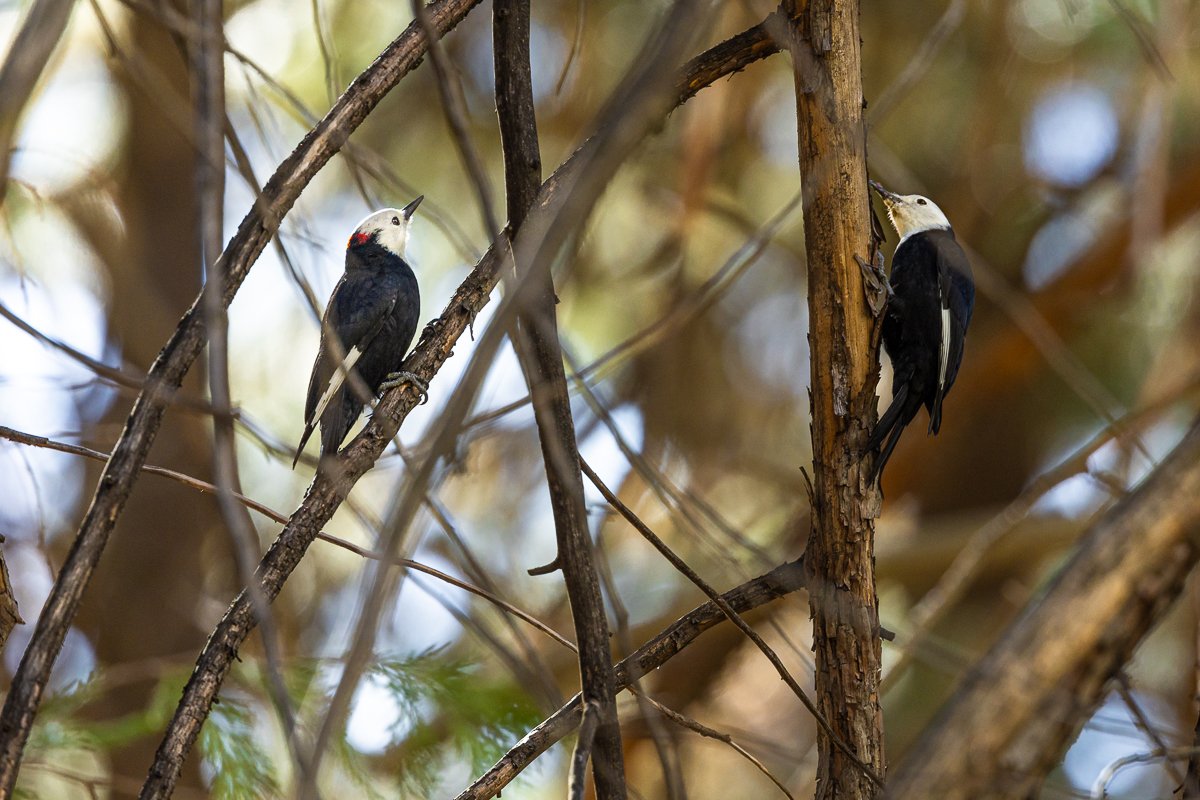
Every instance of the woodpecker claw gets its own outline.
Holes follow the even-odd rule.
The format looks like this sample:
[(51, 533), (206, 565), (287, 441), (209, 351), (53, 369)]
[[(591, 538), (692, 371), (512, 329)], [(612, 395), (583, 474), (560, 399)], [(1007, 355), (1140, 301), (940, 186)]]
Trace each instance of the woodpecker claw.
[(882, 252), (877, 251), (875, 264), (870, 263), (855, 253), (854, 259), (858, 263), (864, 279), (864, 293), (866, 301), (874, 316), (878, 317), (882, 312), (893, 295), (884, 267), (884, 258)]
[(387, 375), (384, 382), (380, 384), (379, 391), (381, 393), (389, 389), (398, 387), (406, 384), (410, 384), (417, 388), (421, 396), (420, 404), (425, 404), (428, 400), (428, 386), (426, 382), (414, 373), (406, 371), (397, 371)]

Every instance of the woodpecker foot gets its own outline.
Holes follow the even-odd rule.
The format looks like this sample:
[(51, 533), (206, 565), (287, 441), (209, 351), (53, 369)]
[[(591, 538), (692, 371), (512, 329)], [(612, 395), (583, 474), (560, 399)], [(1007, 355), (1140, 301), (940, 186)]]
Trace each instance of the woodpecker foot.
[(477, 310), (472, 308), (465, 303), (460, 303), (460, 307), (468, 314), (468, 328), (471, 340), (475, 342), (474, 323), (478, 314)]
[(428, 386), (425, 381), (415, 374), (407, 371), (397, 371), (387, 375), (385, 381), (379, 386), (379, 392), (381, 393), (389, 389), (407, 384), (411, 384), (419, 390), (421, 397), (420, 404), (425, 404), (428, 400)]
[(857, 254), (854, 257), (860, 268), (864, 279), (864, 293), (866, 301), (874, 316), (880, 316), (892, 296), (892, 291), (884, 267), (884, 258), (882, 252), (877, 251), (875, 264), (870, 263)]

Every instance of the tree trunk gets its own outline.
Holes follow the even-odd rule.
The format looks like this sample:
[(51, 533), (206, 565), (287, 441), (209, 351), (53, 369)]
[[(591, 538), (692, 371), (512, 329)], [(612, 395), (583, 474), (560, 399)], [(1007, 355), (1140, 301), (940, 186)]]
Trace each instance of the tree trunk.
[[(867, 179), (857, 3), (824, 0), (785, 2), (796, 86), (800, 167), (805, 197), (804, 209), (810, 325), (813, 470), (812, 524), (806, 552), (816, 665), (815, 688), (818, 706), (841, 740), (879, 776), (884, 772), (883, 727), (878, 691), (881, 655), (873, 560), (874, 526), (880, 498), (869, 480), (870, 459), (860, 458), (875, 415), (878, 354), (874, 336), (875, 322), (866, 304), (861, 273), (855, 258), (873, 259)], [(818, 797), (871, 799), (882, 791), (878, 783), (834, 747), (828, 735), (819, 734)]]

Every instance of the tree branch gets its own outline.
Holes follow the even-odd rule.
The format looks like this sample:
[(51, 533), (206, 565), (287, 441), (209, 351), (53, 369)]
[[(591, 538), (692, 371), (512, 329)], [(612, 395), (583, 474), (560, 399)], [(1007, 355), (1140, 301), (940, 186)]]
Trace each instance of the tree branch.
[[(542, 451), (557, 540), (556, 565), (562, 569), (578, 643), (581, 692), (589, 712), (588, 735), (579, 736), (572, 760), (570, 797), (581, 796), (589, 753), (594, 751), (593, 774), (599, 800), (619, 800), (626, 796), (622, 745), (616, 708), (609, 629), (591, 548), (574, 425), (560, 347), (556, 313), (557, 298), (549, 270), (530, 273), (531, 264), (517, 262), (518, 275), (536, 282), (519, 314), (514, 344), (530, 391)], [(530, 0), (494, 0), (493, 37), (496, 103), (503, 152), (508, 219), (515, 238), (535, 200), (541, 183), (541, 163), (533, 95), (530, 60)]]
[[(580, 725), (581, 699), (577, 694), (573, 699), (527, 734), (488, 771), (457, 796), (456, 800), (487, 800), (496, 796), (539, 756)], [(727, 619), (726, 613), (714, 601), (708, 601), (689, 612), (615, 666), (614, 673), (617, 688), (622, 689), (661, 666), (688, 646), (701, 634)], [(782, 565), (721, 595), (722, 600), (737, 613), (742, 614), (804, 587), (805, 577), (803, 561), (797, 560)]]
[(675, 553), (626, 505), (619, 499), (586, 462), (582, 462), (582, 468), (587, 477), (610, 505), (615, 510), (682, 574), (714, 602), (738, 629), (758, 648), (773, 666), (781, 678), (813, 716), (819, 729), (831, 737), (832, 744), (876, 784), (878, 788), (883, 788), (883, 782), (867, 765), (861, 762), (847, 744), (839, 738), (830, 723), (787, 669), (780, 658), (759, 634), (733, 609), (726, 604), (711, 586), (680, 557)]
[(9, 171), (11, 151), (18, 121), (68, 23), (75, 0), (37, 0), (31, 6), (10, 46), (3, 65), (0, 69), (0, 188), (0, 205), (3, 204), (9, 185)]
[[(1083, 538), (1077, 551), (1037, 601), (1030, 605), (981, 659), (906, 756), (889, 787), (889, 798), (978, 798), (1020, 796), (1052, 768), (1084, 719), (1090, 714), (1133, 651), (1171, 605), (1200, 557), (1200, 425), (1198, 421), (1180, 444), (1140, 488), (1123, 500)], [(1022, 763), (1022, 770), (1011, 770), (1013, 760)]]

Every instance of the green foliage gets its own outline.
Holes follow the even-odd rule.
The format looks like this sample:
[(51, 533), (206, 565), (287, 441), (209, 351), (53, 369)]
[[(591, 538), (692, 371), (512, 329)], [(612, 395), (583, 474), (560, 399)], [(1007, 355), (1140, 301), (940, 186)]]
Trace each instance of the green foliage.
[(216, 799), (279, 796), (279, 788), (271, 770), (271, 763), (257, 743), (262, 734), (254, 728), (255, 711), (251, 704), (234, 697), (223, 695), (219, 703), (215, 704), (199, 736), (199, 747), (206, 766), (212, 773), (211, 796)]
[(171, 672), (160, 676), (145, 708), (114, 719), (95, 719), (84, 713), (88, 705), (103, 698), (116, 681), (112, 670), (97, 670), (83, 680), (73, 682), (47, 696), (32, 730), (24, 758), (29, 771), (14, 793), (17, 798), (37, 798), (40, 790), (31, 789), (25, 781), (32, 780), (38, 773), (37, 764), (68, 765), (78, 759), (81, 753), (103, 753), (126, 745), (135, 740), (157, 735), (166, 723), (176, 703), (183, 680), (182, 673)]
[(541, 718), (527, 696), (513, 685), (482, 678), (472, 666), (464, 662), (447, 659), (440, 649), (433, 649), (408, 657), (382, 660), (370, 670), (368, 677), (379, 681), (392, 694), (401, 710), (401, 717), (395, 728), (403, 771), (399, 778), (403, 790), (414, 796), (426, 796), (445, 763), (452, 758), (467, 760), (474, 772), (489, 765)]

